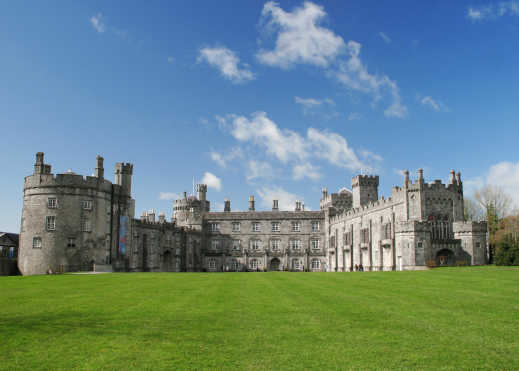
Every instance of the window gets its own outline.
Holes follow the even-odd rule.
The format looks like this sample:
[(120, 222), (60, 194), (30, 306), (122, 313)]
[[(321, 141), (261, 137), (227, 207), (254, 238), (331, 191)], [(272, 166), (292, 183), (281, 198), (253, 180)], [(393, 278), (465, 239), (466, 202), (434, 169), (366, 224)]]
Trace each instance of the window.
[(48, 200), (47, 204), (48, 208), (57, 208), (57, 198), (53, 197), (49, 197)]
[(220, 247), (220, 241), (218, 240), (211, 240), (211, 249), (216, 250)]
[(46, 227), (47, 231), (54, 231), (55, 229), (56, 217), (54, 216), (47, 216), (46, 219)]
[(279, 232), (280, 230), (280, 223), (278, 222), (272, 222), (272, 232)]
[(213, 232), (218, 232), (219, 230), (219, 223), (210, 223), (210, 231)]
[(36, 249), (41, 249), (42, 247), (42, 242), (41, 237), (33, 237), (33, 248)]
[(261, 241), (259, 240), (251, 240), (250, 242), (250, 246), (252, 250), (259, 250), (261, 247)]
[(352, 233), (350, 232), (348, 232), (343, 234), (343, 245), (352, 245)]
[(301, 261), (298, 259), (296, 259), (292, 261), (292, 266), (294, 270), (298, 270), (301, 269)]
[(75, 248), (76, 244), (75, 246), (75, 238), (68, 238), (67, 247), (70, 248)]
[(83, 200), (81, 203), (82, 209), (87, 210), (92, 210), (92, 200)]
[(235, 260), (232, 260), (231, 264), (231, 268), (233, 271), (237, 271), (239, 267), (239, 265), (238, 261), (234, 259)]
[(481, 246), (480, 242), (476, 242), (476, 247), (478, 250)]
[(361, 229), (361, 243), (369, 243), (369, 229), (367, 228), (363, 228), (365, 229)]
[(423, 248), (423, 243), (422, 242), (418, 242), (417, 244), (417, 248), (419, 249)]
[(216, 263), (215, 259), (210, 259), (208, 263), (209, 270), (210, 269), (216, 269)]
[(240, 222), (233, 222), (232, 225), (232, 232), (239, 232), (240, 230)]
[(383, 225), (383, 239), (391, 239), (391, 224), (389, 223), (387, 223)]
[(250, 260), (249, 264), (251, 269), (257, 269), (259, 265), (259, 263), (257, 259), (254, 259)]
[(85, 218), (86, 219), (82, 219), (81, 224), (81, 230), (84, 232), (91, 232), (91, 224), (90, 220)]
[(311, 263), (311, 265), (312, 269), (320, 269), (320, 260), (317, 259), (313, 259)]
[(260, 223), (258, 222), (253, 222), (252, 225), (252, 231), (257, 232), (261, 231), (260, 230)]
[(301, 228), (301, 223), (299, 222), (292, 222), (292, 231), (295, 232), (300, 232)]
[(239, 240), (233, 240), (232, 243), (232, 249), (236, 251), (239, 251), (241, 248), (241, 241)]
[(320, 240), (314, 239), (315, 240), (311, 240), (311, 248), (315, 250), (319, 249), (320, 247)]
[(301, 241), (299, 240), (290, 240), (290, 248), (293, 250), (300, 250), (301, 246)]
[(320, 230), (320, 221), (312, 221), (312, 232), (319, 232)]
[(279, 251), (280, 247), (280, 240), (276, 239), (275, 240), (271, 240), (270, 245), (271, 245), (271, 249), (274, 251)]

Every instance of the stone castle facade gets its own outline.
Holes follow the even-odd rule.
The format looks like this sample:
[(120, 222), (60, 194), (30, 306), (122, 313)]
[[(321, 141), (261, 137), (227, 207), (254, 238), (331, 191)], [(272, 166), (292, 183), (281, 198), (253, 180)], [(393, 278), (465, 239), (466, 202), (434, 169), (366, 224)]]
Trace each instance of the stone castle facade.
[(353, 178), (351, 191), (345, 188), (336, 193), (329, 193), (323, 188), (319, 211), (307, 211), (302, 202), (297, 202), (293, 211), (281, 211), (274, 199), (271, 211), (256, 211), (254, 197), (250, 195), (248, 211), (233, 212), (228, 198), (223, 212), (212, 212), (207, 197), (207, 185), (197, 184), (197, 195), (185, 195), (173, 203), (173, 217), (168, 222), (164, 214), (155, 215), (153, 211), (143, 213), (140, 218), (135, 218), (135, 202), (131, 195), (133, 164), (121, 163), (115, 164), (115, 179), (113, 183), (104, 178), (103, 158), (98, 156), (94, 175), (85, 177), (72, 173), (52, 175), (50, 165), (44, 163), (44, 154), (40, 152), (36, 156), (33, 174), (25, 178), (18, 262), (21, 273), (25, 275), (72, 271), (92, 270), (125, 271), (164, 271), (168, 272), (270, 270), (349, 271), (360, 265), (366, 270), (406, 270), (425, 269), (429, 266), (464, 264), (479, 265), (486, 263), (486, 223), (466, 222), (463, 218), (463, 188), (460, 175), (452, 171), (449, 184), (445, 185), (438, 181), (426, 184), (420, 169), (417, 182), (411, 182), (407, 171), (402, 187), (394, 187), (390, 198), (378, 197), (378, 176), (357, 176)]

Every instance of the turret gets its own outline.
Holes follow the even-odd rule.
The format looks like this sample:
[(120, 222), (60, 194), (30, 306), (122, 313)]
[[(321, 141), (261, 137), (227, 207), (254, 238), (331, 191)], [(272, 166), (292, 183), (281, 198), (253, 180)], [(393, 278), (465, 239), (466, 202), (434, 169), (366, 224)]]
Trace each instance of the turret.
[(36, 161), (34, 167), (34, 174), (50, 174), (51, 172), (51, 165), (45, 164), (44, 163), (44, 153), (42, 152), (37, 152), (36, 155)]
[(231, 211), (230, 200), (229, 198), (225, 198), (224, 203), (224, 212), (229, 212)]
[(419, 168), (421, 169), (418, 169), (418, 183), (423, 185), (424, 184), (423, 169)]
[(103, 166), (104, 161), (103, 156), (102, 158), (99, 154), (96, 159), (97, 159), (97, 165), (95, 171), (95, 177), (99, 178), (99, 180), (103, 180), (104, 176), (104, 164)]
[(358, 175), (352, 178), (353, 207), (356, 208), (366, 205), (370, 202), (374, 202), (378, 200), (378, 194), (379, 176), (372, 176)]
[(197, 184), (197, 197), (199, 201), (206, 201), (207, 187), (207, 185), (205, 184)]
[(127, 196), (131, 196), (131, 180), (133, 172), (133, 165), (129, 163), (115, 163), (115, 183), (121, 186), (122, 190)]

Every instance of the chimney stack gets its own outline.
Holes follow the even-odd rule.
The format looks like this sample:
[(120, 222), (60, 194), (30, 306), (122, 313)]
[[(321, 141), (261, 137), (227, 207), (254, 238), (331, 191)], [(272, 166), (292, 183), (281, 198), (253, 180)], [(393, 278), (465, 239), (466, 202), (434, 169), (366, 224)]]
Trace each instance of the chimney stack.
[(295, 211), (301, 211), (301, 202), (298, 200), (296, 200)]
[(278, 202), (278, 200), (273, 200), (272, 212), (273, 211), (279, 211)]
[(249, 198), (249, 211), (255, 211), (254, 197), (252, 194)]
[(99, 154), (96, 159), (97, 159), (97, 165), (95, 171), (95, 176), (101, 180), (105, 179), (104, 178), (104, 164), (103, 166), (104, 161), (103, 156), (102, 158)]
[(229, 212), (231, 211), (230, 200), (229, 198), (225, 198), (224, 203), (224, 212)]
[(409, 183), (409, 172), (410, 171), (406, 170), (404, 172), (404, 187), (408, 187)]

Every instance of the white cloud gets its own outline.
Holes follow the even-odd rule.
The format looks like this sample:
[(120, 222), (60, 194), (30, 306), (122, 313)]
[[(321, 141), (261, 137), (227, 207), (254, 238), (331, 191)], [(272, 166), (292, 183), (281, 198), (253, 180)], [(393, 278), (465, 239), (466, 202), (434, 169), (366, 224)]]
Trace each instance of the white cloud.
[(367, 159), (371, 159), (378, 162), (382, 162), (383, 160), (383, 158), (379, 155), (367, 150), (360, 150), (359, 152), (360, 156), (361, 156)]
[(313, 165), (309, 163), (305, 163), (303, 164), (299, 164), (294, 166), (292, 170), (292, 174), (294, 179), (296, 180), (300, 180), (306, 178), (313, 179), (311, 180), (316, 180), (321, 179), (322, 175), (319, 171), (319, 167)]
[(486, 179), (486, 184), (496, 185), (502, 187), (503, 190), (513, 198), (517, 205), (519, 205), (519, 162), (515, 163), (504, 161), (491, 166), (487, 174)]
[(441, 101), (437, 101), (433, 99), (433, 98), (429, 96), (425, 96), (422, 100), (421, 98), (421, 103), (424, 105), (429, 106), (434, 110), (440, 112), (447, 112), (448, 110), (447, 106), (443, 103)]
[(210, 152), (210, 156), (213, 161), (223, 168), (226, 168), (229, 162), (230, 162), (237, 158), (243, 158), (243, 154), (242, 150), (238, 147), (234, 147), (229, 151), (227, 153), (223, 154), (216, 152)]
[(478, 6), (469, 6), (467, 9), (466, 17), (474, 22), (478, 22), (486, 20), (495, 20), (506, 15), (519, 16), (519, 1), (504, 1), (496, 4), (490, 4)]
[(202, 180), (201, 183), (205, 184), (209, 187), (207, 188), (212, 188), (216, 190), (216, 191), (220, 191), (221, 189), (221, 182), (220, 178), (209, 172), (205, 172)]
[(384, 42), (388, 44), (392, 42), (391, 38), (384, 33), (380, 31), (378, 35), (382, 38)]
[(240, 65), (240, 59), (233, 51), (225, 47), (207, 48), (209, 47), (200, 49), (200, 54), (197, 60), (199, 62), (205, 61), (206, 62), (213, 67), (217, 68), (224, 77), (234, 83), (241, 83), (255, 79), (254, 74), (249, 70), (247, 65), (243, 64)]
[[(332, 99), (328, 98), (321, 99), (309, 98), (303, 98), (296, 96), (294, 98), (295, 103), (301, 105), (303, 108), (303, 113), (306, 114), (310, 113), (312, 110), (318, 107), (325, 106), (335, 106), (335, 103)], [(339, 114), (335, 112), (333, 112), (334, 117)]]
[(272, 208), (272, 200), (277, 199), (278, 201), (278, 206), (280, 210), (294, 210), (296, 200), (301, 200), (303, 199), (294, 194), (286, 191), (280, 187), (268, 187), (266, 186), (256, 190), (260, 197), (260, 205), (267, 209)]
[(360, 161), (353, 150), (349, 146), (345, 138), (335, 133), (311, 128), (307, 129), (306, 137), (292, 130), (282, 129), (263, 112), (256, 112), (249, 118), (236, 115), (229, 115), (223, 119), (222, 128), (230, 132), (233, 137), (241, 142), (253, 144), (265, 150), (266, 153), (284, 163), (292, 162), (298, 165), (312, 156), (329, 162), (334, 165), (354, 170), (370, 168)]
[(384, 112), (385, 116), (402, 118), (406, 116), (407, 112), (407, 108), (402, 104), (397, 84), (385, 75), (381, 76), (372, 75), (368, 71), (366, 67), (359, 58), (361, 44), (354, 41), (349, 41), (347, 47), (350, 57), (347, 61), (340, 62), (338, 70), (332, 73), (338, 80), (341, 83), (350, 89), (372, 94), (375, 102), (381, 99), (383, 93), (389, 94), (392, 100), (391, 104)]
[(171, 200), (180, 199), (181, 197), (181, 195), (177, 193), (171, 192), (160, 192), (159, 195), (159, 199), (162, 200)]
[(93, 28), (99, 33), (103, 33), (105, 30), (105, 26), (103, 21), (103, 17), (102, 13), (98, 13), (90, 18), (90, 22)]
[(248, 181), (258, 178), (268, 178), (273, 176), (273, 171), (271, 165), (267, 162), (262, 161), (250, 160), (247, 165), (248, 166), (247, 170), (247, 174), (246, 176)]
[(326, 13), (322, 7), (306, 0), (303, 6), (295, 8), (292, 12), (285, 12), (276, 2), (270, 1), (264, 5), (262, 13), (262, 20), (266, 25), (267, 30), (277, 32), (274, 50), (260, 50), (256, 56), (262, 63), (283, 68), (288, 68), (297, 63), (306, 63), (326, 68), (343, 50), (345, 46), (344, 40), (330, 30), (320, 26), (319, 23), (326, 17)]

